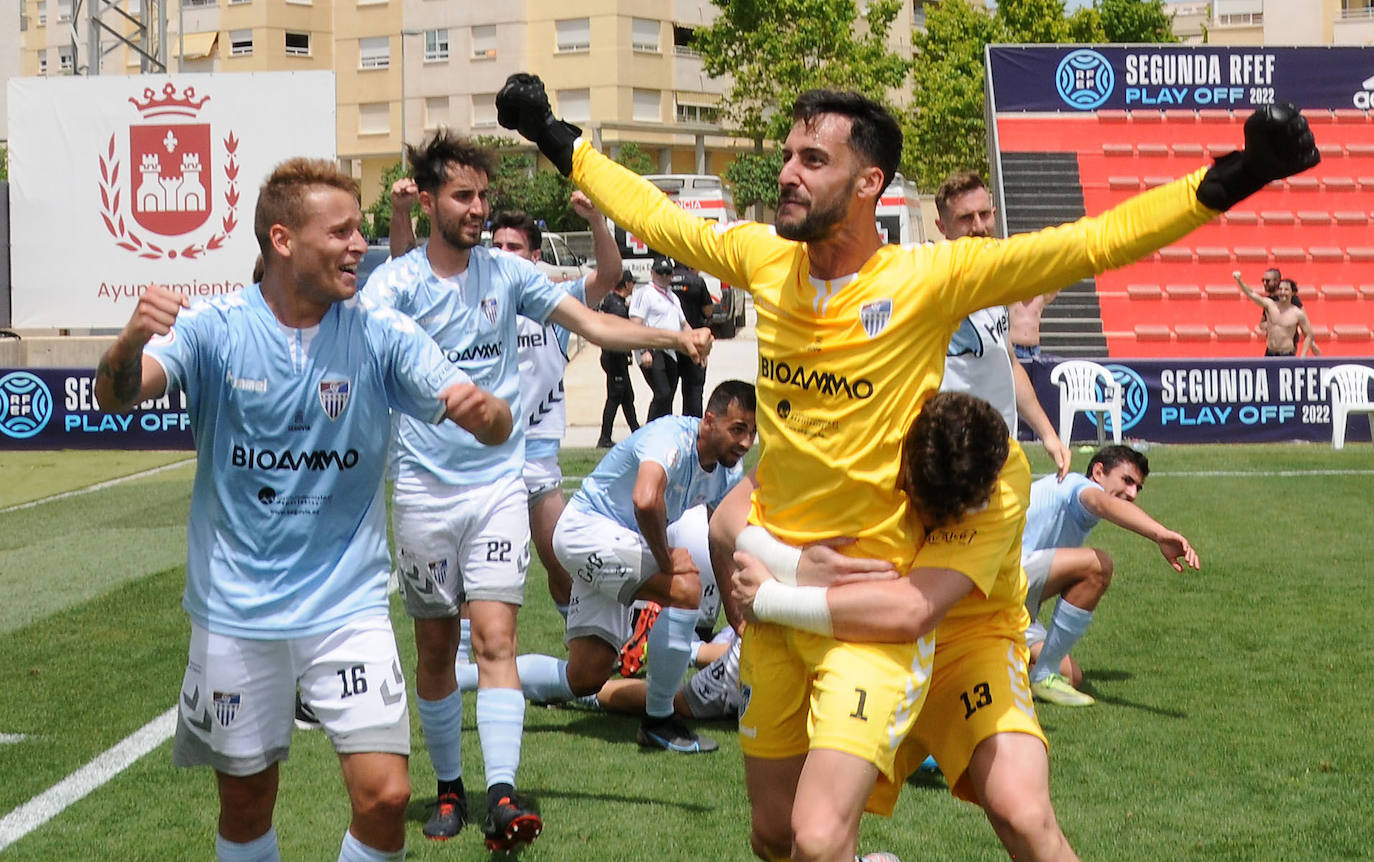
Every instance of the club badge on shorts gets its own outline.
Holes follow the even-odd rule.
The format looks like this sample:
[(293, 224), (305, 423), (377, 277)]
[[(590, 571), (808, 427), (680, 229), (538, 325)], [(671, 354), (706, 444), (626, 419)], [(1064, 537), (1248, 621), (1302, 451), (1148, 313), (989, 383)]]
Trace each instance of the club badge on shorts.
[(213, 695), (213, 703), (215, 715), (221, 726), (228, 727), (235, 719), (241, 703), (241, 695), (237, 693), (231, 693), (215, 691)]

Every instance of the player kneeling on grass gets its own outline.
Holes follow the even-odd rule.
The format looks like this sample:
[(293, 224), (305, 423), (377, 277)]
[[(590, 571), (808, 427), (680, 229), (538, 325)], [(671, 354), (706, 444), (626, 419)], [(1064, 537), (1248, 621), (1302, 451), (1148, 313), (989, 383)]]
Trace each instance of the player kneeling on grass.
[(343, 862), (372, 862), (404, 858), (410, 733), (406, 686), (388, 613), (386, 586), (390, 569), (382, 489), (393, 406), (429, 424), (449, 419), (487, 445), (498, 445), (512, 432), (508, 403), (476, 387), (410, 319), (358, 300), (356, 268), (364, 253), (358, 185), (329, 162), (294, 159), (278, 165), (259, 191), (254, 226), (265, 264), (262, 280), (233, 295), (188, 305), (185, 296), (151, 286), (97, 369), (96, 393), (102, 409), (116, 413), (173, 388), (185, 392), (197, 450), (183, 604), (192, 621), (189, 655), (180, 695), (173, 762), (181, 766), (209, 765), (215, 769), (220, 805), (215, 853), (219, 860), (278, 860), (273, 818), (281, 761), (288, 757), (296, 690), (319, 718), (338, 755), (353, 814), (338, 857)]
[[(1134, 503), (1150, 471), (1146, 455), (1126, 446), (1112, 444), (1095, 453), (1084, 474), (1070, 473), (1061, 483), (1048, 476), (1033, 483), (1021, 547), (1022, 563), (1027, 579), (1027, 608), (1032, 621), (1026, 636), (1035, 663), (1030, 672), (1031, 690), (1037, 699), (1064, 706), (1090, 706), (1095, 699), (1077, 689), (1083, 674), (1068, 653), (1088, 628), (1096, 606), (1110, 586), (1114, 562), (1106, 552), (1081, 545), (1101, 518), (1156, 542), (1173, 570), (1200, 569), (1199, 557), (1184, 536), (1165, 527)], [(1043, 600), (1060, 595), (1048, 632), (1037, 620)]]
[[(1029, 466), (999, 413), (982, 399), (952, 391), (930, 397), (912, 425), (902, 446), (902, 483), (927, 539), (907, 577), (832, 585), (793, 585), (801, 554), (754, 525), (743, 530), (731, 594), (748, 619), (783, 624), (843, 640), (902, 643), (935, 633), (935, 649), (927, 697), (911, 732), (901, 741), (892, 775), (880, 774), (866, 810), (890, 816), (903, 779), (933, 753), (956, 796), (980, 805), (1013, 858), (1068, 860), (1077, 858), (1058, 825), (1050, 798), (1047, 741), (1035, 717), (1027, 676), (1025, 582), (1020, 569), (1018, 540), (1030, 484)], [(754, 676), (746, 650), (743, 679)], [(750, 699), (740, 722), (746, 724), (755, 699)], [(864, 709), (859, 691), (855, 711)]]
[[(549, 656), (527, 655), (519, 657), (520, 680), (528, 698), (542, 702), (560, 702), (597, 692), (610, 677), (620, 647), (630, 633), (630, 607), (637, 599), (656, 602), (664, 606), (648, 639), (646, 714), (636, 737), (641, 745), (684, 753), (712, 752), (717, 743), (690, 730), (674, 715), (673, 700), (689, 664), (701, 593), (701, 567), (710, 561), (696, 560), (673, 526), (691, 509), (701, 505), (714, 506), (743, 478), (741, 460), (755, 441), (755, 395), (753, 385), (734, 380), (721, 383), (711, 394), (703, 418), (669, 415), (648, 423), (609, 451), (569, 502), (554, 531), (554, 551), (573, 577), (566, 637), (570, 657), (564, 662)], [(705, 523), (701, 524), (700, 546), (705, 546)]]

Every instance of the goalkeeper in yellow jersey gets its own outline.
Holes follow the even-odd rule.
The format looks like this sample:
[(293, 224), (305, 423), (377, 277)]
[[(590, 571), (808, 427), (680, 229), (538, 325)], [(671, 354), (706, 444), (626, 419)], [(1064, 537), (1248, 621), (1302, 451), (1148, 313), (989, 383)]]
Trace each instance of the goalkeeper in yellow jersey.
[[(934, 622), (944, 615), (940, 637), (991, 632), (1010, 641), (1023, 637), (1025, 580), (974, 582), (951, 566), (929, 564), (917, 554), (953, 557), (971, 552), (956, 533), (928, 542), (899, 485), (900, 448), (914, 408), (939, 387), (948, 340), (964, 316), (978, 309), (1053, 291), (1171, 243), (1271, 181), (1314, 165), (1319, 156), (1305, 123), (1292, 107), (1264, 108), (1246, 124), (1247, 147), (1185, 177), (1131, 199), (1101, 216), (1009, 239), (971, 238), (920, 246), (883, 245), (874, 221), (876, 202), (899, 164), (902, 142), (898, 124), (884, 108), (857, 94), (810, 90), (793, 104), (794, 124), (783, 146), (776, 224), (717, 225), (689, 216), (641, 178), (597, 152), (575, 127), (554, 119), (541, 81), (518, 73), (497, 94), (498, 121), (528, 138), (610, 218), (659, 251), (750, 291), (759, 317), (758, 422), (764, 445), (748, 519), (782, 542), (799, 547), (837, 537), (853, 537), (846, 554), (886, 561), (898, 573), (942, 571), (935, 584), (907, 576), (881, 584), (933, 613), (902, 642), (832, 636), (769, 622), (748, 626), (742, 650), (741, 681), (751, 692), (739, 725), (753, 820), (751, 846), (763, 858), (851, 860), (861, 813), (878, 777), (897, 778), (896, 753), (923, 705), (934, 657)], [(978, 529), (994, 544), (1022, 528), (1025, 496), (1012, 491)], [(1020, 816), (1009, 828), (1029, 832), (1032, 859), (1072, 856), (1055, 826)], [(1047, 763), (1042, 739), (1016, 730), (994, 736), (1002, 762), (1002, 742), (1045, 766), (1029, 780), (1044, 780), (1044, 810), (1048, 810)], [(1006, 776), (1035, 812), (1038, 789)], [(987, 793), (1000, 798), (1002, 770), (989, 771)], [(1004, 479), (1010, 488), (1030, 479), (1027, 472)], [(978, 605), (966, 615), (952, 613), (961, 604)], [(973, 755), (975, 774), (984, 744)]]

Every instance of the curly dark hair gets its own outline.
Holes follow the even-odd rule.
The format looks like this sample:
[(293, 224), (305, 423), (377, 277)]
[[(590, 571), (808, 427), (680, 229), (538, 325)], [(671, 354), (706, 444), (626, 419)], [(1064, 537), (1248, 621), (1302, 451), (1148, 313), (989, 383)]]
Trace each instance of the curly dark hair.
[(1000, 413), (985, 400), (963, 393), (941, 391), (927, 401), (908, 431), (903, 444), (901, 482), (917, 514), (929, 528), (948, 525), (989, 501), (1010, 449), (1008, 428)]
[(454, 134), (446, 129), (440, 129), (418, 146), (406, 145), (406, 155), (418, 190), (435, 194), (448, 178), (448, 169), (450, 164), (462, 167), (469, 167), (490, 177), (493, 172), (494, 159), (490, 151), (479, 146), (470, 140)]
[(900, 162), (903, 143), (903, 137), (899, 124), (888, 109), (879, 103), (856, 92), (815, 89), (802, 93), (793, 104), (793, 121), (809, 125), (822, 115), (835, 114), (851, 119), (850, 145), (861, 160), (879, 168), (883, 177), (883, 189), (892, 182)]

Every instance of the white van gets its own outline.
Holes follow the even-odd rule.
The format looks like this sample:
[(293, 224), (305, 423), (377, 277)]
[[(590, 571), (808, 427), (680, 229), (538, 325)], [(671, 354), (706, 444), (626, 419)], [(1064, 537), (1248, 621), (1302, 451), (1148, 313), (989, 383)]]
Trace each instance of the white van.
[(876, 212), (876, 221), (879, 233), (886, 243), (903, 245), (925, 242), (924, 223), (921, 216), (919, 198), (915, 184), (897, 172), (880, 197)]
[[(732, 194), (718, 176), (693, 174), (659, 174), (644, 176), (680, 207), (700, 217), (725, 223), (737, 220)], [(745, 323), (745, 291), (720, 282), (716, 277), (702, 271), (701, 276), (706, 283), (715, 307), (711, 324), (713, 332), (719, 337), (732, 337)], [(611, 224), (626, 268), (632, 271), (638, 281), (649, 281), (652, 261), (656, 253), (641, 240), (618, 226)]]

